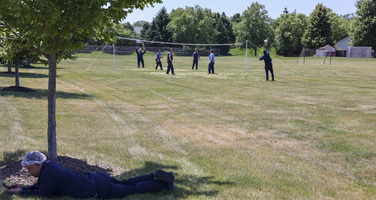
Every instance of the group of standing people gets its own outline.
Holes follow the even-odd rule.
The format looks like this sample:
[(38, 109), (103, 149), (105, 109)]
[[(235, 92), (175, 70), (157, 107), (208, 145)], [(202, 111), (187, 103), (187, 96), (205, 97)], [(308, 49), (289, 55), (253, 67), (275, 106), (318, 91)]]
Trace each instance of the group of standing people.
[[(170, 70), (173, 75), (174, 75), (173, 58), (173, 50), (171, 47), (167, 55), (167, 63), (168, 65), (166, 74), (169, 74)], [(142, 64), (142, 68), (144, 68), (144, 61), (143, 56), (146, 52), (147, 51), (143, 48), (138, 48), (137, 50), (136, 48), (137, 58), (138, 68), (140, 68), (140, 63)], [(208, 67), (208, 73), (210, 74), (214, 74), (215, 54), (214, 56), (213, 50), (210, 50), (209, 60)], [(201, 59), (197, 49), (196, 48), (192, 55), (193, 65), (192, 63), (192, 68), (193, 70), (195, 65), (197, 71), (198, 67), (198, 60)], [(161, 50), (158, 50), (158, 52), (155, 59), (156, 61), (156, 65), (155, 70), (157, 70), (159, 66), (161, 71), (163, 68), (161, 59), (162, 57)]]
[[(269, 71), (271, 74), (272, 81), (274, 81), (274, 74), (272, 60), (270, 56), (269, 48), (269, 44), (268, 40), (264, 40), (264, 43), (266, 48), (263, 52), (264, 55), (260, 56), (259, 61), (264, 60), (265, 64), (266, 81), (269, 81)], [(173, 58), (173, 49), (171, 48), (167, 55), (167, 62), (168, 66), (166, 74), (167, 74), (171, 71), (172, 75), (174, 75)], [(209, 60), (208, 67), (208, 73), (210, 74), (214, 74), (215, 54), (214, 56), (213, 50), (210, 50)], [(144, 68), (144, 63), (143, 56), (146, 52), (147, 51), (143, 48), (138, 48), (140, 49), (136, 49), (138, 64), (138, 68), (140, 68), (140, 63), (142, 63), (142, 68)], [(196, 48), (192, 55), (193, 64), (192, 65), (192, 71), (196, 66), (196, 71), (198, 68), (198, 60), (201, 59), (199, 53), (197, 49)], [(156, 61), (156, 65), (155, 70), (158, 70), (158, 65), (162, 71), (163, 69), (161, 60), (162, 56), (161, 51), (160, 49), (157, 54), (155, 59)]]

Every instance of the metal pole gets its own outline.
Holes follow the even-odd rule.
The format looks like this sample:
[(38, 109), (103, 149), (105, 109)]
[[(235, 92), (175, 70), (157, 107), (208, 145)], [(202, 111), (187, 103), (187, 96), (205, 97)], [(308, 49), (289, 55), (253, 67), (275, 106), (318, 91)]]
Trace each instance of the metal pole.
[(114, 44), (112, 45), (113, 49), (113, 69), (115, 72), (115, 45)]
[(248, 40), (246, 40), (246, 70), (248, 73)]

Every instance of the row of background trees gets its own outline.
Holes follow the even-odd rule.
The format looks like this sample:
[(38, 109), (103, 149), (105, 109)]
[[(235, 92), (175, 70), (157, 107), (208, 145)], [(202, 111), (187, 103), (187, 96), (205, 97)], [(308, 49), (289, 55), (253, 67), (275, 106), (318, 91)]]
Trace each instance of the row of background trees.
[[(242, 14), (238, 13), (230, 17), (199, 6), (174, 9), (171, 13), (167, 12), (166, 8), (162, 8), (155, 17), (152, 22), (140, 21), (133, 24), (127, 23), (117, 26), (113, 28), (118, 36), (131, 38), (138, 37), (145, 40), (182, 43), (210, 43), (219, 44), (249, 41), (252, 49), (256, 52), (256, 47), (262, 47), (264, 39), (268, 38), (272, 45), (276, 50), (278, 54), (286, 56), (294, 56), (299, 54), (303, 48), (316, 48), (328, 45), (335, 45), (335, 41), (345, 36), (350, 35), (354, 46), (371, 46), (376, 49), (376, 40), (374, 36), (376, 35), (376, 2), (373, 0), (357, 0), (356, 5), (357, 9), (356, 14), (349, 14), (341, 16), (337, 14), (322, 4), (318, 4), (309, 16), (295, 12), (290, 12), (286, 7), (277, 19), (271, 19), (264, 5), (257, 3), (252, 3)], [(129, 45), (134, 44), (130, 41), (118, 40), (116, 45)], [(143, 27), (140, 37), (133, 32), (136, 26)], [(221, 47), (221, 54), (225, 55), (229, 53), (229, 47)]]

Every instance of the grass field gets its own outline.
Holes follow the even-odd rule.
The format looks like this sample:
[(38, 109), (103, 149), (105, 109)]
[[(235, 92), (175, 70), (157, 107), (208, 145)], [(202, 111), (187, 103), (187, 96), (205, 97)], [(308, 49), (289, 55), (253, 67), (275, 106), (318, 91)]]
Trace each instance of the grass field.
[[(201, 58), (198, 70), (191, 70), (191, 57), (174, 57), (175, 76), (165, 74), (167, 66), (163, 57), (164, 72), (155, 69), (154, 55), (146, 54), (146, 69), (137, 69), (135, 55), (116, 56), (116, 71), (112, 70), (112, 55), (103, 54), (90, 66), (95, 54), (80, 54), (76, 61), (64, 61), (59, 64), (57, 86), (57, 128), (58, 154), (84, 160), (89, 163), (112, 168), (114, 177), (125, 178), (145, 174), (160, 168), (173, 171), (177, 173), (176, 191), (131, 196), (126, 199), (352, 199), (376, 199), (376, 59), (356, 59), (334, 58), (331, 65), (297, 65), (297, 58), (273, 58), (276, 82), (265, 82), (263, 63), (253, 57), (249, 59), (249, 70), (245, 71), (245, 57), (217, 57), (215, 67), (216, 75), (207, 74), (207, 58)], [(37, 89), (35, 93), (0, 92), (0, 160), (5, 160), (6, 155), (18, 151), (47, 150), (47, 94), (48, 68), (37, 64), (35, 69), (21, 69), (21, 86)], [(15, 81), (12, 75), (0, 74), (0, 87), (13, 86)], [(19, 199), (8, 195), (1, 189), (0, 198)], [(1, 72), (8, 69), (4, 66), (0, 66)]]

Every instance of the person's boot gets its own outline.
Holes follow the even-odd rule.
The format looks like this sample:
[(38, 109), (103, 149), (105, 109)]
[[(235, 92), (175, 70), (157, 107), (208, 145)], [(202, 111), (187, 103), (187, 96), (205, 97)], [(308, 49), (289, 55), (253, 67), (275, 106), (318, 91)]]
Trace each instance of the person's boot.
[(159, 180), (167, 183), (168, 185), (168, 189), (171, 190), (175, 190), (175, 185), (174, 181), (175, 181), (174, 173), (170, 171), (171, 172), (166, 172), (162, 170), (158, 170), (154, 172), (153, 171), (154, 178), (155, 180)]

